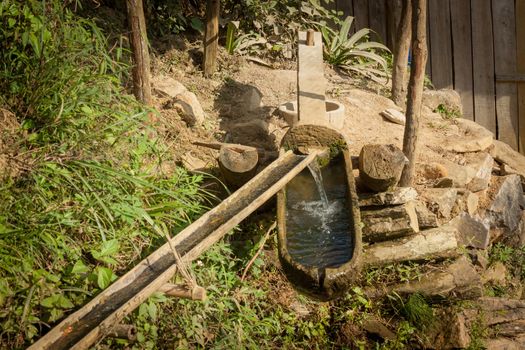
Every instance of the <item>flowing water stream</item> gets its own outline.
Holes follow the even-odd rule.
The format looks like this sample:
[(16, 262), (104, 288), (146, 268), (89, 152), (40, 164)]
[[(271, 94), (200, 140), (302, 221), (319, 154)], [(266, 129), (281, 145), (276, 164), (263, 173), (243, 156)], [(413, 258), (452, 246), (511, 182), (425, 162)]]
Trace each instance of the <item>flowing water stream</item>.
[(293, 260), (305, 266), (321, 268), (330, 267), (338, 267), (352, 258), (352, 225), (348, 200), (346, 174), (343, 160), (339, 162), (334, 162), (321, 169), (314, 167), (304, 170), (289, 183), (286, 188), (286, 200), (287, 248)]

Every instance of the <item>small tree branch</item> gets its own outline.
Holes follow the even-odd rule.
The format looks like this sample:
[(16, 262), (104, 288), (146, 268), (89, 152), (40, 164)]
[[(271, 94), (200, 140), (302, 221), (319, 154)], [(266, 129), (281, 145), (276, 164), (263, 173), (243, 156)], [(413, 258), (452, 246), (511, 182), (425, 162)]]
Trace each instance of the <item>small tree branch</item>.
[(415, 171), (415, 164), (417, 157), (417, 146), (419, 127), (419, 120), (421, 112), (421, 108), (425, 69), (427, 59), (426, 26), (427, 0), (412, 0), (412, 28), (413, 33), (412, 48), (413, 54), (408, 91), (407, 117), (403, 142), (403, 151), (408, 159), (408, 163), (405, 167), (401, 176), (400, 183), (400, 187), (411, 187)]

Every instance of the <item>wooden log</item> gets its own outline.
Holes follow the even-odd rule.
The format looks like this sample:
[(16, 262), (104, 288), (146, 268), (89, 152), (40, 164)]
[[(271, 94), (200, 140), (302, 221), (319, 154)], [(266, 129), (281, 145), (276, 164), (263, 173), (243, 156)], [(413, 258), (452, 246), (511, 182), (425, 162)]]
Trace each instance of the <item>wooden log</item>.
[(397, 205), (404, 204), (408, 202), (416, 199), (418, 195), (417, 191), (411, 187), (401, 187), (388, 192), (372, 193), (359, 193), (359, 207), (378, 206), (384, 206)]
[(205, 288), (199, 286), (195, 286), (192, 288), (187, 287), (189, 286), (178, 284), (166, 283), (160, 287), (158, 291), (163, 293), (168, 296), (187, 299), (194, 300), (202, 301), (206, 300), (207, 296)]
[(415, 209), (415, 202), (411, 201), (406, 204), (388, 207), (377, 210), (361, 210), (361, 219), (364, 226), (362, 230), (363, 241), (368, 242), (380, 242), (413, 235), (419, 231), (418, 221)]
[[(169, 244), (166, 243), (99, 294), (84, 306), (69, 316), (28, 348), (31, 349), (57, 350), (64, 349), (87, 349), (98, 339), (104, 336), (120, 321), (172, 278), (177, 270)], [(303, 159), (289, 151), (267, 167), (244, 186), (171, 239), (171, 243), (180, 252), (183, 262), (189, 262), (195, 259), (248, 216), (272, 197), (294, 177), (316, 159), (317, 154), (313, 153)]]
[(140, 101), (147, 105), (151, 105), (152, 101), (150, 67), (150, 61), (148, 49), (148, 43), (146, 27), (143, 8), (143, 0), (126, 0), (128, 21), (130, 29), (129, 37), (133, 60), (133, 66), (132, 70), (133, 80), (133, 91), (136, 98)]
[(373, 145), (365, 145), (361, 150), (359, 158), (359, 174), (361, 182), (366, 188), (375, 192), (385, 192), (397, 185), (406, 161), (406, 158), (402, 151), (394, 145), (383, 145), (375, 144)]
[(446, 225), (437, 228), (420, 232), (420, 233), (404, 239), (373, 244), (365, 249), (363, 259), (363, 265), (374, 266), (387, 265), (392, 263), (408, 261), (420, 261), (456, 257), (459, 255), (458, 246), (458, 242), (456, 237), (457, 229), (450, 226)]
[(135, 326), (134, 325), (118, 324), (111, 329), (107, 335), (109, 337), (121, 339), (125, 339), (132, 342), (136, 340), (137, 338), (137, 330)]
[(401, 17), (396, 32), (396, 41), (394, 51), (394, 61), (392, 73), (392, 84), (391, 93), (392, 99), (396, 105), (403, 107), (406, 105), (406, 75), (408, 63), (408, 56), (410, 45), (412, 28), (411, 30), (412, 8), (411, 0), (402, 0)]
[(217, 56), (219, 33), (219, 24), (220, 2), (219, 0), (207, 0), (206, 7), (206, 25), (204, 43), (204, 51), (203, 68), (205, 76), (210, 76), (216, 71), (217, 61)]
[(419, 127), (419, 120), (421, 112), (421, 108), (425, 69), (428, 54), (427, 50), (426, 33), (427, 5), (427, 0), (412, 0), (412, 50), (413, 54), (408, 91), (406, 122), (403, 141), (403, 153), (408, 157), (408, 162), (402, 172), (400, 183), (401, 187), (407, 187), (411, 186), (415, 172), (415, 165), (417, 157), (417, 146)]
[(237, 145), (223, 145), (220, 150), (218, 161), (221, 172), (227, 184), (232, 188), (239, 188), (255, 176), (258, 163), (258, 153), (256, 148), (247, 146)]
[(408, 295), (418, 293), (428, 297), (433, 297), (437, 296), (444, 297), (469, 298), (468, 299), (480, 297), (483, 292), (483, 287), (480, 275), (468, 260), (464, 257), (460, 257), (453, 263), (444, 270), (434, 271), (424, 274), (420, 279), (404, 283), (400, 283), (388, 286), (379, 286), (369, 287), (365, 289), (365, 294), (370, 298), (381, 298), (389, 294), (396, 293), (400, 295)]

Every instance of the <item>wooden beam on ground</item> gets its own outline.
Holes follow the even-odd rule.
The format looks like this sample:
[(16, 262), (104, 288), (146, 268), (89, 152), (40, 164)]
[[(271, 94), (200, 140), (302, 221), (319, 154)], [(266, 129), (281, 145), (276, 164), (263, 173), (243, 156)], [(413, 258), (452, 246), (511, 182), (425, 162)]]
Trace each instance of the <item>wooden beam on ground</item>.
[[(166, 243), (99, 294), (83, 307), (67, 317), (32, 345), (28, 349), (36, 350), (87, 349), (99, 339), (105, 336), (126, 316), (169, 281), (178, 270), (169, 243)], [(317, 153), (312, 153), (305, 158), (297, 156), (289, 151), (271, 164), (244, 186), (171, 239), (171, 243), (180, 254), (183, 262), (189, 262), (193, 260), (222, 238), (227, 233), (272, 197), (293, 178), (317, 158)]]
[(206, 24), (204, 42), (204, 51), (203, 68), (205, 76), (211, 76), (216, 71), (217, 61), (218, 40), (219, 30), (219, 24), (220, 2), (219, 0), (207, 0), (206, 7)]
[(518, 149), (518, 97), (516, 82), (506, 82), (498, 81), (498, 76), (505, 73), (514, 71), (517, 67), (515, 5), (515, 0), (499, 0), (492, 2), (494, 41), (494, 59), (496, 79), (496, 100), (497, 126), (497, 139), (506, 143), (516, 150)]
[(143, 8), (143, 0), (126, 0), (127, 12), (130, 33), (129, 38), (131, 47), (133, 62), (132, 74), (133, 76), (133, 91), (136, 98), (140, 101), (147, 105), (151, 105), (152, 101), (150, 67), (150, 60), (148, 48), (148, 43), (146, 27)]
[(300, 31), (298, 34), (299, 38), (298, 45), (298, 70), (297, 74), (298, 116), (298, 124), (303, 125), (307, 124), (312, 125), (320, 125), (329, 126), (326, 110), (326, 102), (325, 98), (326, 86), (326, 81), (324, 77), (324, 70), (322, 42), (322, 37), (320, 32), (313, 32), (313, 45), (308, 45), (307, 40), (307, 32)]

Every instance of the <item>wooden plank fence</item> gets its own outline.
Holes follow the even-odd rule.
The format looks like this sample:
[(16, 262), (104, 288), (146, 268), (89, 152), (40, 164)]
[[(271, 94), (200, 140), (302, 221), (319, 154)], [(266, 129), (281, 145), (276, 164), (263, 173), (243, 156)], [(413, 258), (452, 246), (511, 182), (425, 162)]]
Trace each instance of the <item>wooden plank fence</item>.
[[(525, 0), (428, 0), (428, 33), (429, 55), (427, 72), (436, 89), (447, 88), (454, 88), (462, 98), (464, 118), (474, 120), (493, 132), (497, 138), (507, 143), (521, 152), (525, 154)], [(364, 27), (372, 28), (378, 35), (372, 39), (381, 41), (393, 48), (395, 37), (393, 31), (399, 20), (400, 0), (335, 0), (333, 7), (347, 16), (355, 16), (353, 32)]]

